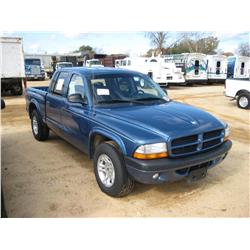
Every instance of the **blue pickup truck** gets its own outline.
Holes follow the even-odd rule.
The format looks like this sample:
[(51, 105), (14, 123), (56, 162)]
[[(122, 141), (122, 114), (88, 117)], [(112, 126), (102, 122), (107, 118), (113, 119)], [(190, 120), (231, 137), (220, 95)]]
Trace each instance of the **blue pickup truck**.
[(205, 177), (208, 169), (213, 167), (225, 159), (232, 145), (229, 139), (229, 129), (228, 125), (209, 114), (197, 108), (171, 100), (168, 96), (167, 92), (163, 90), (146, 75), (136, 72), (123, 69), (105, 68), (62, 68), (54, 73), (49, 87), (35, 87), (26, 89), (26, 108), (30, 118), (33, 135), (39, 142), (48, 139), (50, 129), (58, 135), (88, 155), (93, 160), (94, 170), (97, 182), (101, 190), (110, 196), (117, 197), (125, 196), (131, 192), (135, 181), (147, 184), (162, 183), (168, 181), (178, 180), (185, 177), (191, 182)]

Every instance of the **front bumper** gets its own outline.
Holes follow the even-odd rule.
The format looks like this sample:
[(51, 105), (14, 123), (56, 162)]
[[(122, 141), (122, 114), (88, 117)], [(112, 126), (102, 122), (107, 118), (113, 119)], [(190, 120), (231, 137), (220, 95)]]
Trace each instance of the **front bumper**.
[[(149, 184), (160, 183), (170, 181), (175, 181), (187, 176), (189, 172), (192, 167), (202, 166), (206, 166), (208, 168), (212, 168), (223, 160), (224, 160), (228, 152), (232, 146), (232, 141), (228, 140), (218, 147), (210, 151), (198, 154), (185, 157), (177, 158), (167, 158), (151, 160), (141, 160), (130, 157), (125, 157), (125, 163), (128, 171), (131, 176), (137, 181), (142, 183)], [(153, 176), (158, 176), (157, 178), (153, 178)]]

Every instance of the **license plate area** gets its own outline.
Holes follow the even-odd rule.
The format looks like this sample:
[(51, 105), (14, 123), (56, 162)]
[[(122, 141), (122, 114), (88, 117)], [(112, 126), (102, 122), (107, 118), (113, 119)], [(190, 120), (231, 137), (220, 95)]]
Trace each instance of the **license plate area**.
[(207, 174), (208, 164), (204, 164), (190, 168), (188, 176), (188, 181), (190, 182), (194, 182), (199, 180), (205, 178)]

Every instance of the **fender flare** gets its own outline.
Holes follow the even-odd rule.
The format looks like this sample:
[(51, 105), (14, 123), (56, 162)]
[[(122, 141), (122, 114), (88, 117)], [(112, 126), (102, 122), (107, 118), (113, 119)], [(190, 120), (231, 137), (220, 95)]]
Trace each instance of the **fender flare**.
[(31, 105), (34, 105), (36, 107), (36, 111), (37, 110), (39, 115), (41, 116), (41, 111), (40, 106), (37, 100), (33, 99), (32, 98), (29, 104), (28, 110), (29, 114), (29, 116), (31, 116), (30, 109)]
[(92, 158), (94, 152), (92, 152), (92, 139), (95, 135), (99, 135), (104, 136), (108, 138), (109, 138), (115, 142), (116, 142), (120, 149), (123, 155), (127, 155), (127, 151), (124, 143), (120, 136), (114, 132), (111, 131), (104, 128), (93, 128), (89, 136), (88, 150), (90, 158)]

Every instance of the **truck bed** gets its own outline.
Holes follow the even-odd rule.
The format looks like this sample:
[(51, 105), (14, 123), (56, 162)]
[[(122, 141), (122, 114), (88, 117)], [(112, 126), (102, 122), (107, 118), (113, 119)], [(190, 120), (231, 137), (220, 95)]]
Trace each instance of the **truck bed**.
[(35, 100), (35, 101), (38, 105), (36, 106), (40, 108), (40, 112), (44, 120), (46, 116), (45, 108), (46, 110), (46, 96), (48, 93), (49, 86), (40, 86), (38, 87), (33, 87), (27, 88), (25, 92), (26, 104), (26, 109), (28, 112), (29, 103), (30, 105), (31, 100)]
[(228, 79), (226, 80), (225, 91), (225, 95), (232, 98), (236, 97), (237, 93), (242, 90), (250, 92), (250, 80), (246, 80), (232, 79)]

